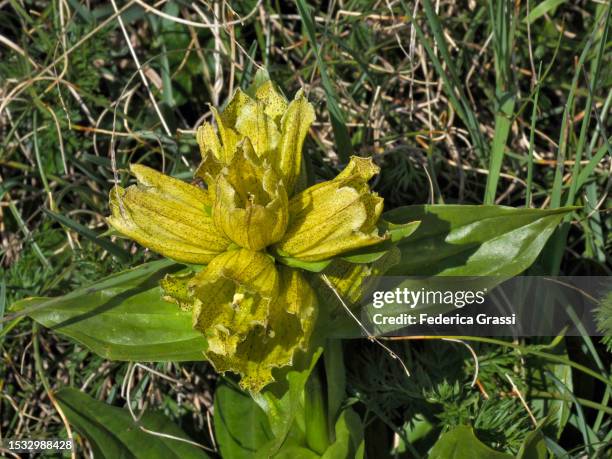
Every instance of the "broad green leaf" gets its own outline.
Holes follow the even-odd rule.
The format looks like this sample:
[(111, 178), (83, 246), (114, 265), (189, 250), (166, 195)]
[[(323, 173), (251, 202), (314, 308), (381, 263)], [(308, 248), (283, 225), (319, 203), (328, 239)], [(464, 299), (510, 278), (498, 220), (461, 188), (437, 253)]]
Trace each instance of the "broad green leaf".
[(303, 391), (309, 376), (322, 352), (322, 348), (314, 347), (312, 351), (297, 356), (292, 367), (284, 370), (284, 382), (277, 378), (278, 382), (268, 387), (263, 391), (257, 394), (253, 394), (253, 398), (266, 414), (273, 434), (273, 439), (259, 451), (259, 457), (268, 457), (277, 453), (289, 435), (296, 419), (302, 411)]
[(419, 220), (421, 224), (411, 236), (398, 244), (402, 254), (402, 260), (390, 269), (387, 275), (446, 276), (511, 276), (519, 274), (532, 264), (557, 225), (566, 214), (576, 208), (566, 208), (546, 210), (532, 209), (520, 209), (501, 206), (477, 205), (417, 205), (398, 208), (384, 214), (384, 219), (395, 224)]
[(420, 221), (414, 221), (400, 224), (396, 224), (382, 220), (382, 226), (384, 230), (388, 232), (390, 236), (391, 242), (398, 242), (412, 235), (418, 228), (420, 224)]
[(215, 389), (214, 412), (214, 421), (215, 435), (222, 457), (241, 459), (250, 459), (265, 444), (273, 438), (267, 418), (265, 413), (249, 395), (227, 384), (222, 384)]
[(468, 426), (458, 426), (452, 430), (441, 435), (439, 439), (433, 447), (428, 457), (430, 459), (513, 459), (511, 455), (499, 452), (492, 449), (485, 445), (476, 437), (472, 428)]
[(184, 432), (161, 413), (146, 412), (138, 422), (134, 421), (128, 410), (108, 405), (103, 402), (96, 400), (74, 388), (64, 388), (57, 392), (55, 396), (68, 420), (76, 429), (79, 433), (88, 439), (91, 445), (96, 459), (136, 458), (149, 459), (203, 459), (209, 457), (201, 448), (183, 441), (153, 434), (143, 431), (141, 427), (150, 431), (181, 438), (191, 441)]
[[(501, 206), (477, 205), (423, 205), (398, 208), (385, 214), (385, 220), (395, 223), (422, 221), (416, 231), (408, 238), (398, 243), (397, 247), (401, 253), (401, 260), (388, 269), (386, 276), (430, 276), (425, 278), (407, 278), (396, 286), (400, 288), (418, 289), (426, 286), (431, 289), (449, 288), (451, 280), (446, 276), (473, 276), (471, 288), (492, 288), (507, 278), (521, 273), (533, 263), (557, 225), (572, 208), (548, 210), (520, 209)], [(418, 313), (443, 314), (454, 309), (452, 304), (429, 304), (418, 309)], [(403, 305), (390, 305), (385, 310), (387, 315), (409, 312)], [(389, 333), (403, 326), (387, 325), (376, 328), (377, 333)], [(361, 312), (372, 318), (377, 309), (369, 307)], [(465, 280), (459, 280), (455, 288), (464, 287)]]
[(25, 313), (45, 327), (50, 328), (83, 344), (99, 355), (112, 360), (175, 361), (204, 360), (205, 340), (201, 334), (192, 328), (192, 316), (190, 312), (181, 310), (178, 306), (163, 300), (159, 282), (167, 274), (176, 270), (179, 265), (173, 264), (167, 260), (153, 262), (107, 277), (88, 287), (57, 298), (30, 298), (22, 300), (12, 305), (12, 311)]
[(321, 457), (323, 459), (347, 459), (357, 457), (360, 449), (363, 449), (364, 440), (363, 439), (363, 426), (361, 420), (355, 411), (349, 408), (342, 412), (335, 426), (335, 441), (327, 449)]

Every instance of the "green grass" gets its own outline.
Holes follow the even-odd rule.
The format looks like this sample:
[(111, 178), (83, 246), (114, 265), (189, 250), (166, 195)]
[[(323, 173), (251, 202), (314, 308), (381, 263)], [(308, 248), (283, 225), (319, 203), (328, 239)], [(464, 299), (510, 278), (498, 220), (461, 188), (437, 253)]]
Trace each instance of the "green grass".
[[(183, 22), (170, 21), (125, 1), (117, 5), (150, 89), (143, 84), (111, 3), (98, 1), (37, 2), (9, 0), (0, 4), (0, 317), (14, 300), (29, 296), (67, 294), (104, 276), (152, 257), (129, 242), (106, 236), (107, 194), (115, 180), (126, 185), (128, 163), (140, 161), (181, 178), (189, 178), (199, 160), (192, 132), (204, 116), (211, 117), (207, 104), (228, 99), (230, 89), (248, 85), (257, 64), (264, 65), (288, 96), (303, 85), (316, 108), (318, 118), (305, 145), (310, 175), (322, 179), (334, 176), (352, 154), (373, 157), (383, 170), (374, 185), (385, 199), (385, 208), (424, 202), (485, 203), (538, 207), (580, 206), (554, 235), (531, 274), (610, 275), (611, 230), (609, 187), (612, 85), (610, 3), (554, 0), (519, 2), (505, 0), (422, 2), (414, 15), (414, 1), (382, 2), (355, 0), (333, 3), (261, 1), (228, 2), (213, 9), (197, 4), (210, 21), (224, 22), (214, 34), (188, 1), (161, 4), (162, 14), (180, 18)], [(470, 354), (448, 343), (421, 343), (396, 346), (416, 375), (407, 387), (396, 383), (397, 369), (365, 344), (345, 349), (349, 368), (348, 389), (367, 419), (366, 438), (398, 435), (406, 452), (397, 457), (421, 457), (429, 437), (410, 443), (416, 421), (423, 413), (442, 430), (453, 427), (461, 419), (474, 424), (485, 443), (514, 451), (531, 427), (527, 413), (510, 393), (506, 372), (527, 395), (539, 422), (544, 420), (549, 400), (567, 403), (567, 426), (559, 439), (548, 431), (549, 447), (577, 458), (582, 453), (603, 454), (610, 436), (610, 354), (598, 339), (584, 335), (557, 343), (488, 341), (474, 344), (481, 363), (481, 381), (490, 401), (468, 385), (473, 370)], [(49, 399), (47, 391), (69, 384), (117, 406), (124, 406), (129, 364), (107, 361), (45, 329), (34, 330), (29, 319), (0, 323), (0, 431), (2, 438), (66, 436), (65, 427)], [(149, 366), (169, 379), (140, 368), (135, 372), (131, 399), (137, 408), (161, 408), (198, 441), (212, 446), (207, 418), (217, 375), (205, 364), (153, 364)], [(535, 388), (525, 374), (538, 370), (549, 386)], [(500, 409), (510, 413), (505, 420), (495, 415)]]

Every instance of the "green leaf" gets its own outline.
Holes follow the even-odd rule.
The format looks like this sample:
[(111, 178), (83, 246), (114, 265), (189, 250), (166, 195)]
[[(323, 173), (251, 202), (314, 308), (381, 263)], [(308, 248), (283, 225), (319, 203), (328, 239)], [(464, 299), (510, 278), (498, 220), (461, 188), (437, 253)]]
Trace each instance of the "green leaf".
[(216, 387), (214, 405), (214, 422), (215, 434), (222, 457), (241, 459), (250, 459), (262, 446), (273, 438), (267, 418), (265, 413), (250, 396), (226, 383)]
[(535, 6), (530, 12), (528, 16), (523, 21), (532, 24), (539, 18), (555, 9), (559, 6), (568, 0), (545, 0)]
[[(215, 433), (222, 457), (241, 459), (254, 458), (311, 458), (338, 459), (358, 457), (359, 450), (363, 448), (363, 425), (358, 415), (350, 408), (343, 411), (335, 423), (335, 438), (331, 443), (328, 438), (324, 407), (318, 405), (319, 400), (316, 394), (321, 394), (321, 386), (316, 383), (317, 378), (308, 378), (309, 368), (289, 375), (290, 388), (279, 400), (267, 389), (255, 396), (267, 408), (267, 415), (254, 400), (245, 393), (228, 384), (223, 384), (217, 388), (215, 395)], [(317, 398), (314, 416), (308, 400)], [(308, 394), (308, 390), (315, 390), (314, 394)], [(271, 422), (274, 426), (275, 432), (270, 427)], [(317, 441), (313, 442), (313, 432)], [(309, 380), (305, 387), (304, 379)]]
[(485, 445), (476, 437), (472, 428), (468, 426), (459, 426), (443, 434), (435, 444), (430, 452), (429, 459), (513, 459), (511, 455), (499, 452), (492, 449)]
[(11, 309), (28, 315), (42, 325), (76, 340), (103, 357), (114, 360), (177, 361), (204, 360), (203, 351), (207, 345), (203, 336), (192, 328), (191, 312), (183, 311), (176, 305), (163, 300), (159, 282), (167, 274), (176, 270), (179, 265), (163, 260), (141, 265), (135, 268), (107, 277), (88, 287), (57, 298), (28, 298), (13, 304)]
[(326, 268), (333, 260), (332, 259), (320, 261), (307, 261), (299, 260), (295, 258), (291, 257), (286, 257), (280, 255), (276, 257), (277, 261), (278, 261), (290, 267), (302, 269), (312, 272), (319, 272)]
[(252, 394), (253, 398), (266, 414), (273, 434), (273, 439), (259, 451), (260, 457), (270, 457), (280, 450), (294, 425), (294, 421), (303, 409), (302, 404), (304, 389), (309, 376), (322, 352), (322, 348), (316, 347), (313, 351), (296, 356), (293, 366), (285, 371), (284, 382), (277, 378), (278, 382), (268, 387), (263, 391), (257, 394)]
[(326, 380), (334, 382), (327, 385), (327, 399), (328, 421), (328, 427), (331, 431), (340, 413), (341, 407), (346, 398), (346, 385), (347, 380), (346, 369), (344, 362), (344, 355), (342, 341), (337, 339), (327, 339), (325, 343), (324, 354), (324, 363)]
[(543, 433), (542, 434), (541, 427), (529, 433), (521, 446), (517, 455), (517, 459), (546, 459), (549, 457)]
[(535, 430), (531, 431), (525, 438), (517, 454), (517, 459), (548, 459), (549, 455), (549, 451), (546, 442), (544, 432), (548, 425), (554, 422), (556, 415), (553, 409), (552, 411), (546, 416), (546, 418), (539, 422)]
[(531, 209), (520, 209), (502, 206), (482, 205), (419, 205), (398, 208), (386, 213), (384, 219), (393, 223), (399, 223), (420, 220), (421, 224), (410, 238), (400, 242), (398, 246), (402, 253), (402, 260), (390, 269), (387, 275), (491, 276), (511, 276), (519, 274), (532, 264), (542, 249), (545, 243), (563, 217), (576, 208), (564, 208), (547, 210)]
[(68, 217), (58, 213), (53, 212), (43, 207), (42, 210), (48, 215), (63, 225), (74, 230), (79, 234), (95, 243), (122, 261), (128, 261), (130, 258), (130, 254), (125, 250), (108, 239), (103, 238), (102, 235), (82, 225)]
[(278, 454), (274, 456), (274, 459), (297, 459), (295, 458), (304, 459), (319, 459), (321, 456), (307, 448), (291, 444), (281, 449)]
[(203, 450), (196, 446), (182, 441), (145, 432), (141, 427), (151, 431), (182, 438), (191, 441), (183, 431), (162, 414), (149, 412), (145, 413), (138, 422), (134, 421), (128, 410), (108, 405), (100, 401), (96, 400), (74, 388), (65, 388), (58, 391), (55, 395), (65, 415), (78, 432), (88, 439), (92, 447), (95, 457), (103, 459), (128, 458), (158, 459), (185, 458), (201, 459), (209, 457)]
[(306, 444), (312, 450), (320, 454), (324, 453), (330, 442), (328, 428), (328, 415), (325, 400), (325, 394), (324, 387), (320, 373), (320, 367), (316, 367), (311, 374), (307, 381), (304, 392), (304, 413)]
[(398, 242), (409, 237), (416, 231), (420, 224), (420, 220), (401, 224), (396, 224), (382, 220), (379, 223), (379, 227), (382, 233), (388, 233), (389, 239), (381, 243), (355, 250), (342, 256), (341, 259), (351, 263), (362, 264), (375, 262), (381, 258), (396, 246)]
[(496, 193), (509, 132), (514, 119), (513, 116), (516, 98), (512, 92), (507, 92), (500, 95), (499, 107), (498, 111), (495, 115), (495, 125), (494, 136), (490, 152), (489, 171), (487, 178), (484, 202), (492, 205), (495, 201)]
[(398, 242), (412, 235), (418, 228), (421, 222), (419, 221), (414, 221), (406, 223), (398, 224), (393, 223), (382, 220), (382, 225), (384, 230), (386, 230), (389, 234), (392, 242)]
[(363, 449), (364, 442), (363, 437), (363, 427), (361, 419), (353, 409), (349, 408), (342, 412), (335, 426), (335, 442), (330, 445), (320, 458), (325, 459), (347, 459), (357, 457), (360, 449)]

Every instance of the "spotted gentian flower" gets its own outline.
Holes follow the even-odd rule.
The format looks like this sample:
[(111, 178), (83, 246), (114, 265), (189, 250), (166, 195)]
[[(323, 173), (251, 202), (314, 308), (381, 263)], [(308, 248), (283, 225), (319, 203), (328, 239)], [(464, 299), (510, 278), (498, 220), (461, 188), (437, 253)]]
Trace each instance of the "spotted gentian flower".
[(387, 234), (379, 234), (378, 224), (384, 201), (369, 189), (368, 180), (379, 171), (371, 160), (355, 157), (335, 179), (307, 187), (302, 159), (303, 142), (315, 117), (313, 108), (301, 91), (289, 102), (261, 72), (247, 92), (238, 90), (222, 112), (213, 109), (216, 126), (206, 123), (198, 129), (196, 137), (203, 158), (195, 174), (205, 182), (206, 189), (164, 175), (141, 165), (131, 165), (137, 184), (126, 188), (116, 187), (111, 191), (109, 224), (119, 233), (160, 254), (183, 263), (206, 266), (197, 272), (168, 276), (161, 282), (164, 298), (193, 313), (193, 327), (205, 335), (208, 345), (205, 354), (219, 372), (232, 371), (241, 375), (241, 386), (252, 391), (258, 391), (273, 380), (272, 369), (292, 364), (294, 353), (307, 348), (317, 315), (317, 297), (302, 269), (287, 266), (286, 259), (305, 263), (326, 261), (361, 248), (373, 246), (387, 240)]

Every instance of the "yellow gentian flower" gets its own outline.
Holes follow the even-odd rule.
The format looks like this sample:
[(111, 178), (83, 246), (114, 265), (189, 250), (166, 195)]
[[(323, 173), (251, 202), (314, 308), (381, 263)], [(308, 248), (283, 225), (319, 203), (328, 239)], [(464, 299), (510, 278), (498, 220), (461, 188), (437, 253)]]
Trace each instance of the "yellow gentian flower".
[(379, 235), (377, 224), (383, 208), (383, 200), (370, 190), (368, 182), (379, 170), (370, 159), (353, 157), (348, 165), (335, 179), (303, 189), (302, 145), (314, 117), (314, 109), (300, 90), (290, 103), (261, 72), (247, 92), (239, 89), (223, 111), (212, 110), (217, 128), (206, 122), (195, 134), (203, 159), (195, 175), (206, 182), (206, 190), (159, 173), (140, 165), (130, 166), (138, 184), (126, 188), (116, 187), (111, 191), (109, 224), (120, 233), (163, 255), (181, 262), (206, 266), (198, 272), (167, 276), (161, 283), (164, 298), (192, 311), (194, 328), (206, 335), (208, 346), (205, 354), (219, 372), (233, 371), (241, 374), (241, 386), (255, 392), (273, 380), (271, 369), (291, 364), (296, 351), (307, 349), (317, 314), (317, 298), (304, 272), (282, 265), (291, 259), (306, 263), (326, 261), (384, 241), (388, 235)]
[(271, 165), (265, 160), (259, 159), (255, 154), (247, 137), (242, 142), (229, 165), (223, 168), (216, 177), (209, 179), (211, 198), (213, 202), (212, 212), (214, 224), (230, 239), (239, 246), (252, 250), (260, 250), (280, 240), (284, 234), (288, 223), (288, 198), (282, 181)]

